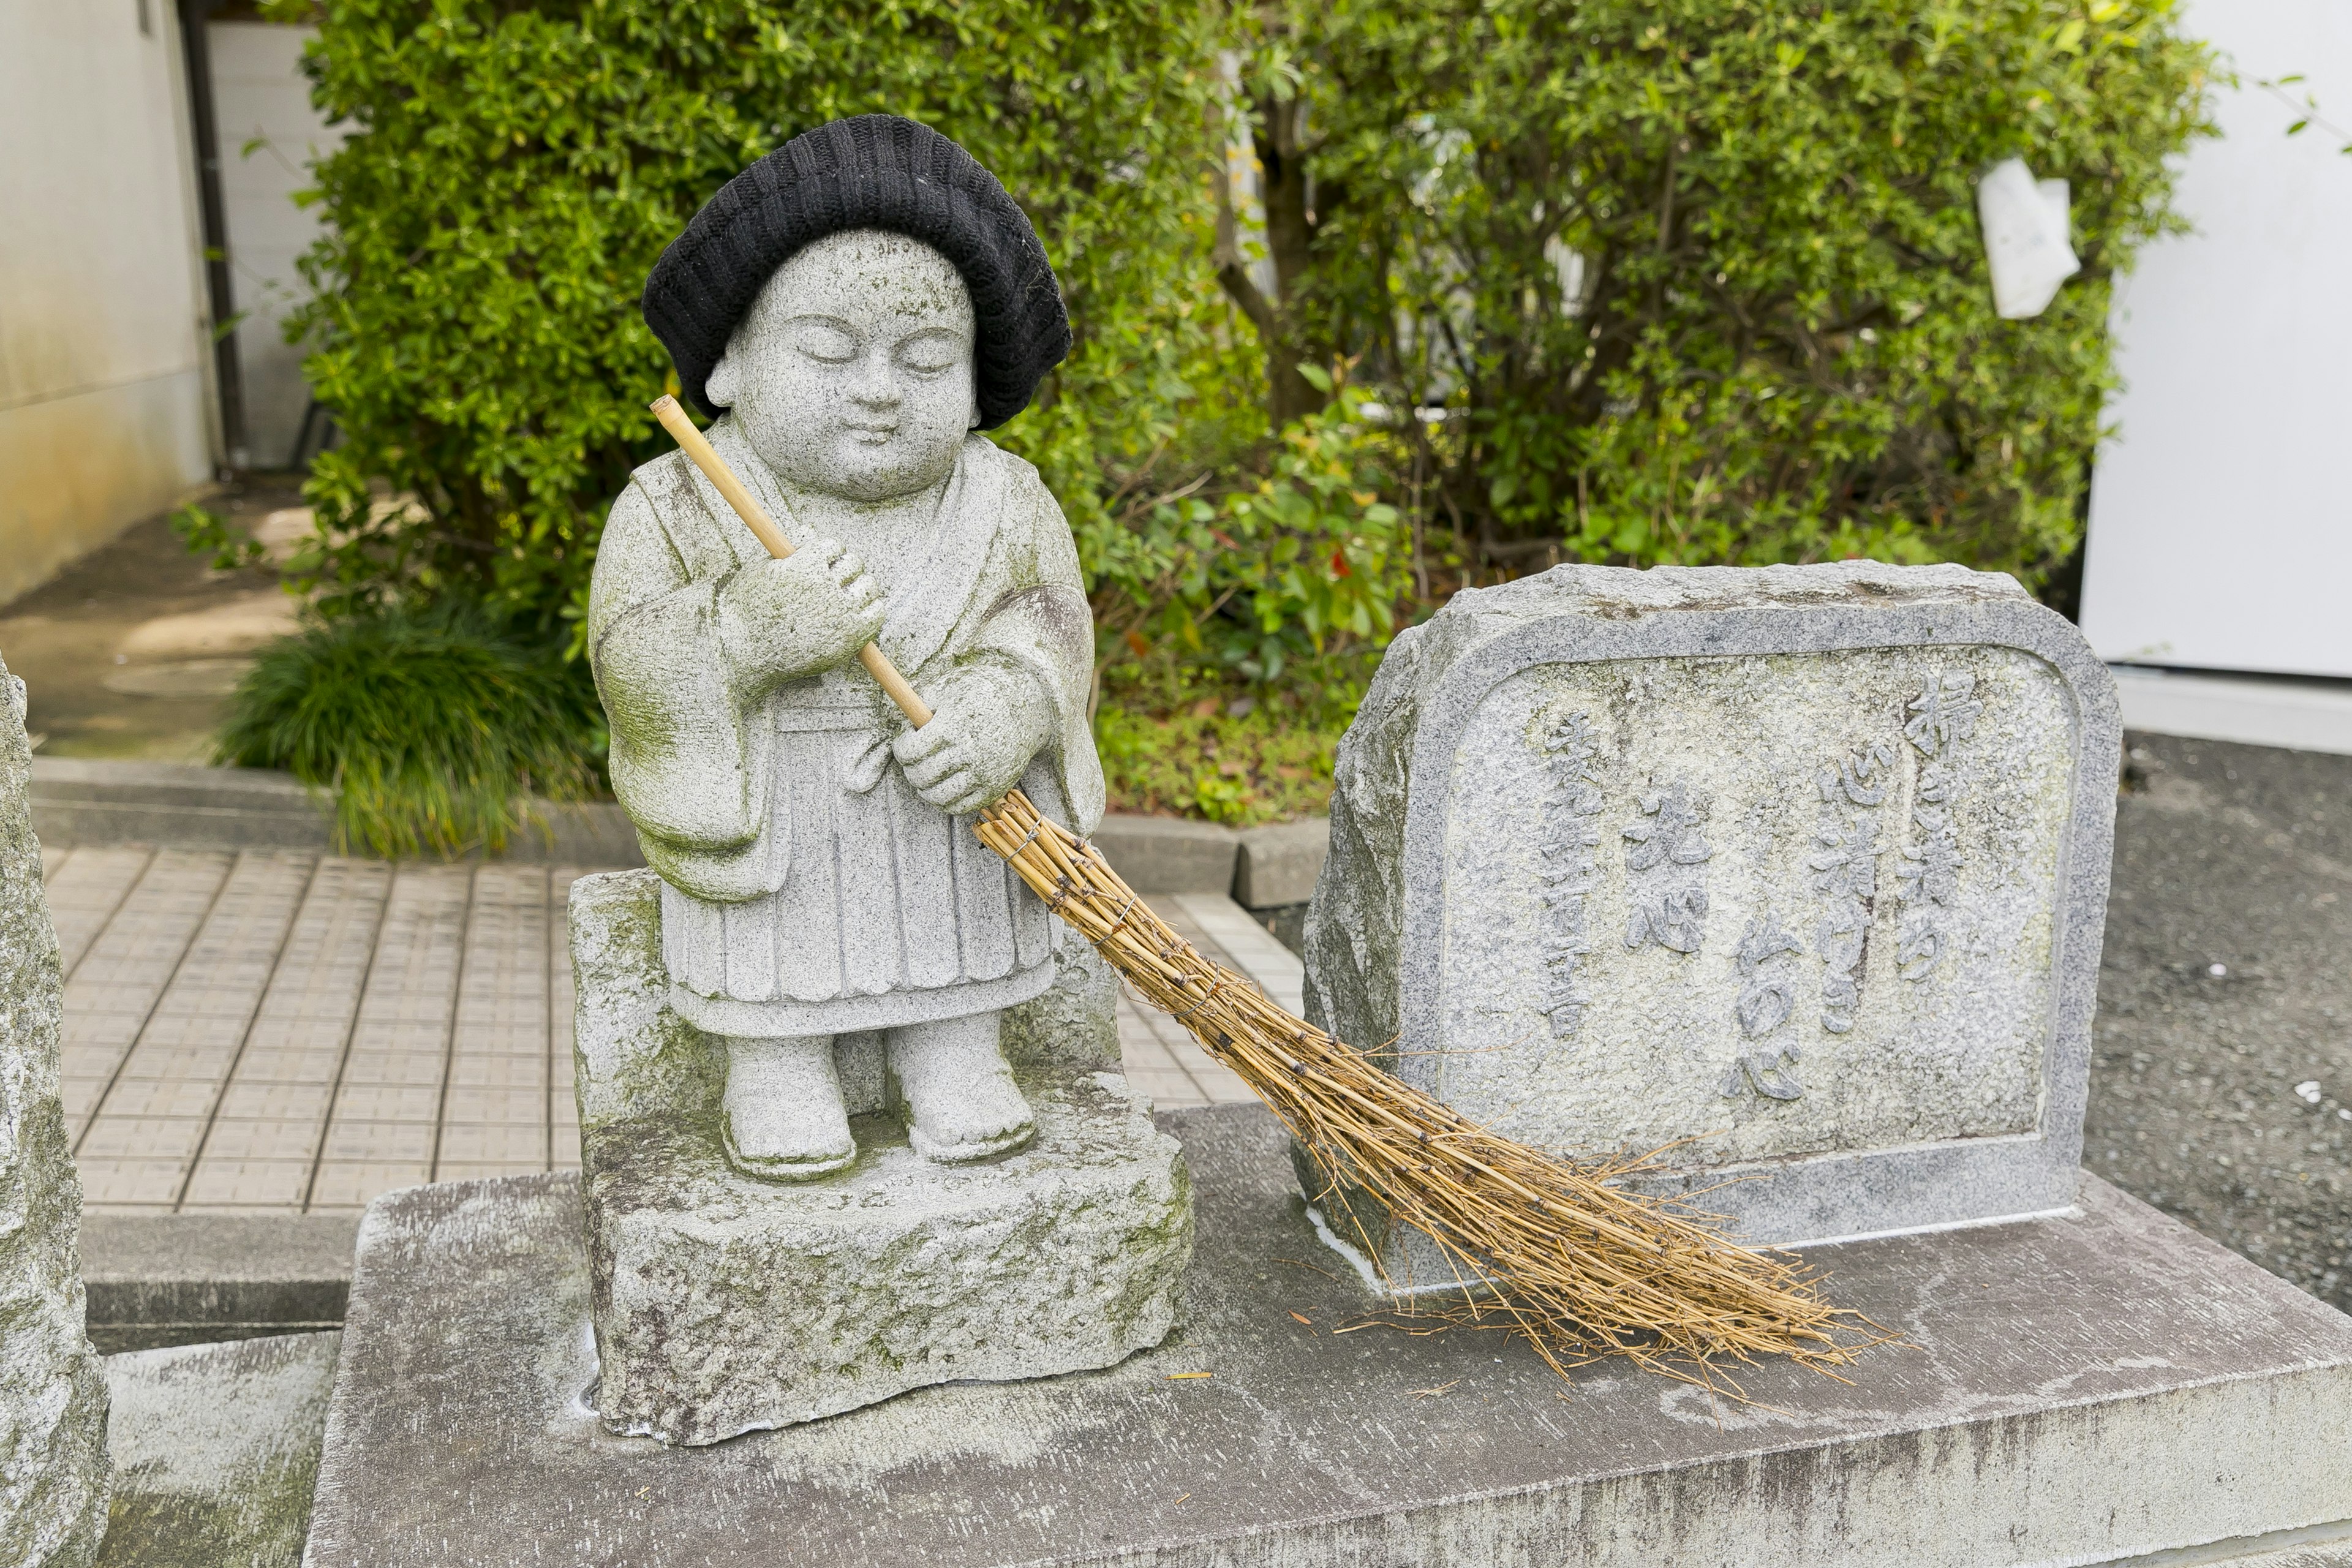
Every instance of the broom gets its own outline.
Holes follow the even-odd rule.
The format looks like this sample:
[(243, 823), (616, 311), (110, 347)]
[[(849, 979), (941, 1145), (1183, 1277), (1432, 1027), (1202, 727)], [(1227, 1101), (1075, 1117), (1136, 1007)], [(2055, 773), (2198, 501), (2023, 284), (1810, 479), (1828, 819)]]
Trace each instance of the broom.
[[(1455, 1275), (1469, 1318), (1523, 1333), (1557, 1370), (1619, 1353), (1655, 1371), (1739, 1394), (1716, 1363), (1779, 1353), (1823, 1369), (1886, 1337), (1862, 1317), (1830, 1307), (1803, 1266), (1730, 1245), (1712, 1227), (1715, 1216), (1622, 1186), (1656, 1155), (1581, 1162), (1542, 1152), (1492, 1132), (1385, 1072), (1362, 1052), (1296, 1017), (1177, 936), (1087, 842), (1045, 817), (1018, 788), (979, 814), (974, 830), (1062, 920), (1077, 931), (1148, 1002), (1179, 1020), (1212, 1056), (1238, 1074), (1306, 1152), (1325, 1181), (1325, 1208), (1352, 1229), (1366, 1258), (1381, 1256), (1355, 1206), (1363, 1198), (1429, 1237)], [(766, 548), (782, 559), (793, 547), (672, 396), (651, 404), (653, 413)], [(858, 658), (916, 728), (932, 713), (876, 644), (866, 643)]]

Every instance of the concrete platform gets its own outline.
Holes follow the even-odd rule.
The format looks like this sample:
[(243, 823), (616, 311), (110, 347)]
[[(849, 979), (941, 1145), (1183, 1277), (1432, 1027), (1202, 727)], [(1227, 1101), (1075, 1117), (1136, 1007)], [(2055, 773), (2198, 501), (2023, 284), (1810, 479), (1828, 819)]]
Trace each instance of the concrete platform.
[(2352, 754), (2352, 681), (2163, 669), (2118, 665), (2113, 667), (2124, 723), (2131, 731), (2325, 753)]
[(1366, 1302), (1304, 1221), (1276, 1128), (1261, 1110), (1222, 1108), (1169, 1115), (1196, 1177), (1199, 1243), (1185, 1321), (1168, 1344), (1108, 1370), (1029, 1384), (937, 1386), (834, 1419), (692, 1451), (604, 1436), (583, 1396), (593, 1380), (576, 1178), (555, 1174), (411, 1190), (382, 1198), (363, 1224), (349, 1322), (325, 1441), (308, 1560), (318, 1568), (793, 1563), (1252, 1565), (1579, 1564), (1591, 1568), (1847, 1568), (2229, 1562), (2333, 1565), (2352, 1531), (2352, 1321), (2092, 1178), (2080, 1215), (1822, 1248), (1839, 1300), (1906, 1333), (1910, 1345), (1874, 1351), (1843, 1383), (1784, 1364), (1754, 1370), (1746, 1407), (1623, 1368), (1588, 1368), (1565, 1384), (1524, 1347), (1476, 1331), (1413, 1339), (1378, 1327), (1339, 1335)]
[(340, 1335), (327, 1331), (110, 1355), (105, 1369), (112, 1405), (109, 1445), (115, 1467), (114, 1496), (98, 1568), (294, 1568), (300, 1562)]

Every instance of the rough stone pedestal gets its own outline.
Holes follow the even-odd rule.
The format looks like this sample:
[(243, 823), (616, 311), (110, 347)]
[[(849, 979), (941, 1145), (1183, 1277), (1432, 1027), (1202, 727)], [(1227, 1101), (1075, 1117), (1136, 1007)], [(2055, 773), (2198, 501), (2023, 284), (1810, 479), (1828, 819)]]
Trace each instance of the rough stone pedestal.
[(583, 1397), (595, 1377), (576, 1178), (557, 1174), (416, 1188), (379, 1198), (364, 1221), (309, 1545), (311, 1568), (776, 1568), (791, 1564), (943, 1568), (1077, 1563), (1160, 1568), (1981, 1568), (2097, 1563), (2204, 1548), (2164, 1563), (2231, 1563), (2301, 1538), (2312, 1564), (2352, 1560), (2352, 1321), (2094, 1179), (2084, 1179), (2077, 1215), (1818, 1248), (1836, 1299), (1904, 1335), (1832, 1378), (1778, 1361), (1738, 1372), (1753, 1405), (1714, 1404), (1700, 1389), (1612, 1364), (1556, 1376), (1528, 1346), (1491, 1331), (1337, 1333), (1374, 1302), (1314, 1244), (1272, 1119), (1254, 1106), (1169, 1114), (1197, 1179), (1200, 1243), (1181, 1335), (1105, 1371), (1018, 1384), (937, 1385), (831, 1419), (694, 1449), (608, 1435)]
[[(1190, 1181), (1177, 1143), (1151, 1125), (1147, 1102), (1118, 1077), (1111, 976), (1089, 949), (1066, 944), (1055, 987), (1006, 1017), (1004, 1047), (1037, 1118), (1037, 1137), (1021, 1152), (977, 1165), (940, 1166), (916, 1154), (896, 1120), (871, 1113), (855, 1119), (862, 1153), (851, 1169), (812, 1182), (779, 1185), (743, 1177), (728, 1167), (719, 1140), (721, 1066), (716, 1048), (669, 1010), (660, 951), (658, 884), (649, 870), (582, 878), (571, 893), (570, 918), (578, 999), (576, 1042), (593, 1323), (602, 1374), (593, 1398), (613, 1430), (693, 1446), (839, 1414), (933, 1383), (1032, 1378), (1107, 1366), (1163, 1340), (1174, 1323), (1192, 1240)], [(843, 1044), (853, 1110), (880, 1110), (879, 1073), (854, 1038)]]
[(58, 947), (43, 893), (43, 867), (26, 805), (31, 754), (25, 728), (25, 687), (0, 664), (0, 1556), (45, 1568), (80, 1568), (91, 1561), (106, 1525), (109, 1472), (106, 1450), (107, 1394), (97, 1354), (88, 1339), (77, 1242), (82, 1199), (60, 1101), (58, 1072), (62, 983)]
[[(1470, 593), (1396, 641), (1339, 752), (1330, 844), (1307, 926), (1307, 1015), (1346, 1040), (1372, 1050), (1395, 1040), (1400, 1076), (1501, 1133), (1538, 1146), (1667, 1152), (1666, 1191), (1699, 1189), (1749, 1242), (1788, 1245), (2061, 1211), (2074, 1202), (2120, 750), (2113, 682), (2074, 627), (1997, 574), (1849, 563), (1759, 570), (1567, 567)], [(1444, 1289), (1454, 1277), (1419, 1234), (1365, 1224), (1393, 1283)]]

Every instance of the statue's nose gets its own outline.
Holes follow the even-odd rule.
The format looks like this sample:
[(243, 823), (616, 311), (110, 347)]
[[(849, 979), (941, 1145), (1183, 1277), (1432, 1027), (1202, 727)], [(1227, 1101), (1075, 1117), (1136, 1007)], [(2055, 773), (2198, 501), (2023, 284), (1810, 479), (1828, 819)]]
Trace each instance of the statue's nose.
[(866, 357), (849, 389), (849, 395), (859, 405), (870, 407), (886, 407), (895, 405), (901, 401), (902, 395), (898, 378), (883, 357), (877, 354)]

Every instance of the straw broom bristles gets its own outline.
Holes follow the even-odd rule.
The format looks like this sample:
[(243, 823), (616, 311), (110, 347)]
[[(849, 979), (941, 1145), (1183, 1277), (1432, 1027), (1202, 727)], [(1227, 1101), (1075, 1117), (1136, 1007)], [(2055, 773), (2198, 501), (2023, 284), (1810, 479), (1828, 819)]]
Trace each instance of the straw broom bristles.
[[(1296, 1017), (1177, 936), (1086, 841), (1046, 818), (1017, 788), (978, 816), (975, 833), (1152, 1005), (1181, 1022), (1207, 1051), (1244, 1079), (1322, 1173), (1328, 1215), (1355, 1230), (1361, 1251), (1377, 1262), (1381, 1251), (1345, 1195), (1351, 1187), (1432, 1239), (1465, 1289), (1457, 1315), (1521, 1332), (1556, 1369), (1620, 1353), (1649, 1368), (1744, 1398), (1719, 1363), (1780, 1354), (1824, 1369), (1889, 1336), (1864, 1318), (1830, 1307), (1802, 1265), (1732, 1246), (1710, 1227), (1708, 1215), (1618, 1184), (1649, 1167), (1651, 1157), (1585, 1163), (1525, 1146), (1484, 1128), (1381, 1069), (1368, 1055)], [(662, 397), (652, 411), (772, 553), (789, 555), (791, 545), (671, 397)], [(918, 728), (931, 713), (876, 646), (860, 649), (864, 665)]]
[[(1059, 917), (1085, 937), (1150, 1004), (1181, 1021), (1209, 1052), (1242, 1078), (1305, 1150), (1325, 1178), (1327, 1201), (1352, 1185), (1431, 1238), (1471, 1290), (1491, 1289), (1468, 1313), (1522, 1331), (1557, 1368), (1619, 1353), (1656, 1370), (1738, 1394), (1713, 1363), (1775, 1354), (1825, 1367), (1885, 1337), (1864, 1320), (1831, 1307), (1801, 1265), (1728, 1245), (1694, 1213), (1614, 1184), (1646, 1161), (1582, 1163), (1547, 1153), (1494, 1133), (1400, 1080), (1353, 1047), (1300, 1020), (1178, 937), (1086, 841), (1047, 819), (1017, 790), (981, 814), (974, 830)], [(1381, 1250), (1345, 1200), (1326, 1205), (1354, 1228), (1368, 1258)]]

